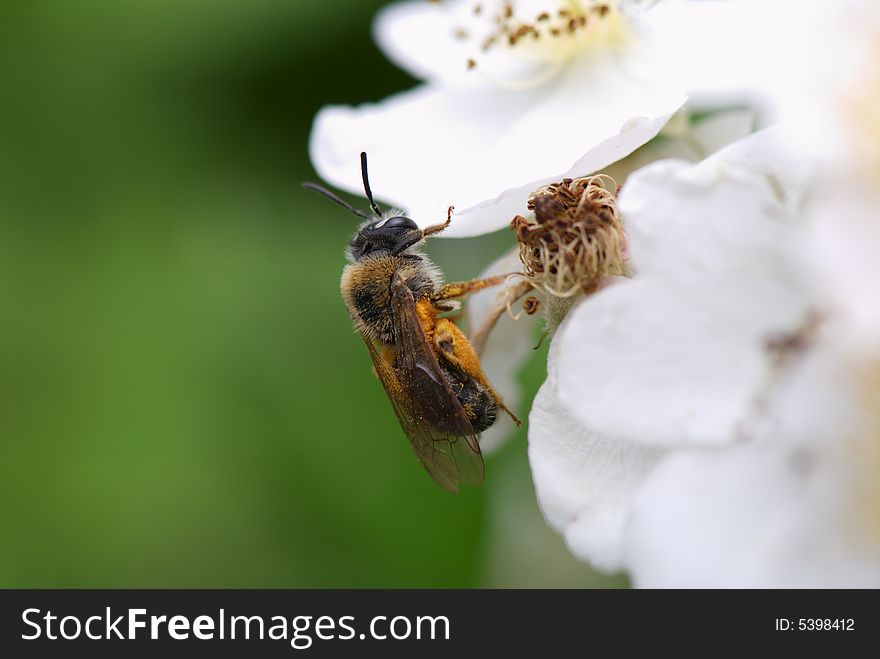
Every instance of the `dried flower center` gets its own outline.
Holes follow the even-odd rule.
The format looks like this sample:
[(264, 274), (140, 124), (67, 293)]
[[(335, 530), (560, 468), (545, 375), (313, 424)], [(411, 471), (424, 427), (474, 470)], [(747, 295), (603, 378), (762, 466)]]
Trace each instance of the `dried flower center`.
[(497, 0), (493, 2), (474, 2), (467, 21), (473, 25), (467, 27), (464, 21), (455, 28), (455, 35), (462, 40), (473, 40), (475, 48), (465, 63), (467, 70), (482, 69), (483, 59), (499, 52), (514, 52), (521, 60), (543, 65), (548, 68), (530, 72), (533, 77), (542, 79), (567, 61), (583, 52), (618, 50), (626, 43), (630, 35), (628, 20), (620, 10), (621, 0), (585, 0), (529, 1)]
[(573, 179), (568, 179), (540, 188), (529, 197), (528, 208), (534, 211), (534, 220), (517, 215), (510, 223), (518, 238), (520, 258), (533, 285), (556, 297), (566, 298), (581, 292), (587, 293), (593, 291), (602, 275), (627, 275), (624, 229), (616, 203), (617, 184), (610, 177), (602, 175)]

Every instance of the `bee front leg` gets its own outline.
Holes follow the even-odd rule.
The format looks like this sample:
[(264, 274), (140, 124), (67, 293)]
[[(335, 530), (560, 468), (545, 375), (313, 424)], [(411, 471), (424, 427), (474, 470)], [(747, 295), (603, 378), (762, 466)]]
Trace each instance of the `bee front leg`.
[(432, 301), (437, 302), (456, 298), (504, 283), (509, 274), (505, 274), (482, 279), (475, 279), (466, 281), (447, 284), (443, 285), (432, 297)]

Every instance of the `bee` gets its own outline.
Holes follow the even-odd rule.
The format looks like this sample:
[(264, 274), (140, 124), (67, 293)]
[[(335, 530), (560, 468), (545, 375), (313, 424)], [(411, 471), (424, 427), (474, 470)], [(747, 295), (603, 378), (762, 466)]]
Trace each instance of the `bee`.
[(508, 413), (518, 426), (521, 422), (507, 409), (483, 372), (478, 355), (462, 331), (443, 313), (456, 311), (465, 295), (505, 282), (506, 275), (445, 284), (438, 268), (419, 250), (423, 240), (444, 230), (451, 222), (453, 207), (449, 207), (445, 222), (420, 229), (413, 220), (394, 210), (382, 211), (374, 200), (369, 182), (366, 153), (361, 153), (361, 174), (371, 213), (359, 210), (321, 186), (305, 182), (304, 187), (317, 192), (364, 220), (345, 251), (348, 260), (341, 277), (341, 292), (353, 322), (367, 347), (375, 372), (391, 402), (401, 426), (418, 458), (435, 481), (449, 492), (457, 492), (461, 483), (478, 486), (484, 478), (484, 466), (478, 441), (479, 433), (494, 425), (500, 409)]

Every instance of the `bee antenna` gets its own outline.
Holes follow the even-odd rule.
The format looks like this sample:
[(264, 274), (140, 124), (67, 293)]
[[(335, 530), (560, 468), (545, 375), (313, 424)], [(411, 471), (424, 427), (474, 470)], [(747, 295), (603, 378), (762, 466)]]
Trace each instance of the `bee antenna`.
[(367, 162), (367, 156), (366, 152), (361, 152), (360, 154), (362, 174), (364, 189), (372, 210), (377, 217), (381, 217), (382, 213), (375, 201), (374, 201), (369, 182)]
[(370, 219), (370, 215), (354, 207), (329, 190), (317, 184), (309, 182), (302, 183), (302, 187), (306, 189), (311, 190), (320, 194), (353, 213), (358, 216), (365, 219)]

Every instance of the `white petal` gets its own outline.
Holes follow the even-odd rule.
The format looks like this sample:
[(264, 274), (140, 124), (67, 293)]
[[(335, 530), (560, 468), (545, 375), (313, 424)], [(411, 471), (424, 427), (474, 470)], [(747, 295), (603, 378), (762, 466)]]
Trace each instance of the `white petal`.
[(415, 77), (424, 80), (441, 80), (466, 85), (475, 83), (482, 84), (482, 80), (467, 70), (466, 62), (474, 54), (473, 39), (479, 36), (471, 33), (468, 40), (456, 39), (456, 29), (472, 29), (472, 22), (462, 2), (434, 3), (417, 0), (417, 1), (393, 3), (383, 8), (377, 16), (373, 26), (375, 40), (389, 59)]
[(524, 212), (528, 194), (541, 185), (572, 175), (590, 173), (624, 157), (655, 136), (671, 114), (684, 102), (684, 95), (654, 88), (648, 82), (630, 77), (611, 65), (591, 67), (588, 63), (571, 67), (553, 83), (526, 92), (487, 88), (464, 91), (424, 86), (360, 108), (329, 107), (321, 111), (315, 120), (310, 145), (312, 161), (321, 176), (338, 187), (354, 192), (362, 191), (357, 154), (364, 149), (369, 154), (371, 184), (376, 195), (403, 207), (423, 226), (444, 219), (448, 205), (456, 205), (458, 220), (442, 235), (467, 237), (500, 229), (517, 213)]
[(793, 218), (767, 179), (721, 159), (722, 153), (694, 167), (678, 161), (659, 162), (632, 175), (621, 196), (621, 210), (628, 228), (629, 246), (638, 278), (599, 292), (576, 307), (560, 339), (559, 383), (561, 400), (582, 425), (597, 433), (629, 441), (665, 445), (695, 442), (713, 444), (732, 441), (762, 388), (770, 363), (767, 340), (800, 327), (810, 306), (803, 277), (789, 250), (794, 239)]
[(683, 451), (673, 454), (648, 477), (635, 500), (627, 536), (627, 555), (636, 585), (648, 587), (872, 587), (880, 586), (880, 538), (876, 532), (880, 501), (876, 480), (876, 411), (860, 410), (857, 384), (836, 347), (819, 344), (796, 358), (776, 385), (766, 424), (758, 425), (746, 444), (713, 451)]
[[(797, 34), (794, 30), (779, 31), (782, 20), (798, 14), (786, 11), (762, 12), (756, 2), (700, 2), (667, 0), (645, 11), (628, 12), (634, 35), (627, 47), (651, 58), (651, 77), (669, 87), (726, 95), (727, 101), (742, 100), (744, 91), (757, 95), (755, 81), (769, 79), (767, 71), (779, 57), (774, 57), (788, 42), (780, 42), (781, 36)], [(478, 72), (467, 70), (466, 62), (473, 57), (482, 62), (500, 50), (506, 59), (522, 59), (522, 53), (497, 48), (485, 53), (479, 48), (484, 38), (496, 28), (491, 18), (499, 12), (502, 2), (498, 0), (447, 0), (441, 3), (418, 1), (389, 4), (378, 15), (373, 27), (376, 41), (391, 60), (417, 78), (442, 82), (452, 86), (473, 86), (485, 83)], [(543, 11), (552, 11), (565, 2), (522, 0), (511, 5), (517, 15), (527, 22)], [(477, 16), (473, 10), (478, 3), (483, 10)], [(754, 20), (761, 15), (766, 20)]]
[[(745, 109), (721, 110), (713, 107), (714, 113), (698, 121), (689, 120), (687, 110), (676, 115), (666, 124), (657, 138), (639, 148), (626, 158), (610, 165), (602, 170), (620, 184), (626, 184), (629, 174), (657, 160), (673, 158), (695, 161), (714, 153), (726, 146), (744, 138), (754, 131), (755, 121), (755, 111)], [(693, 103), (689, 100), (687, 107), (691, 108)]]
[(744, 138), (753, 132), (755, 128), (755, 111), (750, 109), (736, 109), (719, 111), (693, 124), (692, 137), (705, 155), (713, 154), (725, 147)]
[(880, 225), (877, 214), (880, 207), (880, 195), (875, 191), (860, 189), (850, 179), (837, 186), (828, 184), (817, 202), (813, 215), (807, 242), (814, 286), (823, 300), (824, 307), (837, 313), (852, 349), (858, 351), (880, 351), (880, 296), (877, 291), (880, 280)]
[[(436, 3), (417, 1), (392, 3), (379, 12), (373, 26), (375, 40), (389, 59), (415, 77), (423, 80), (441, 83), (446, 86), (461, 88), (485, 87), (490, 82), (482, 75), (486, 57), (495, 57), (498, 50), (507, 51), (505, 47), (493, 49), (489, 54), (481, 49), (483, 40), (498, 29), (491, 17), (498, 14), (502, 3), (498, 0), (484, 0), (479, 3), (468, 0), (451, 0)], [(468, 70), (468, 60), (479, 58), (479, 71)], [(501, 52), (501, 59), (516, 60), (509, 52)], [(476, 3), (481, 6), (481, 13), (477, 16), (473, 10)]]
[(817, 169), (813, 162), (804, 159), (801, 152), (791, 144), (787, 137), (788, 131), (784, 125), (777, 124), (730, 144), (703, 163), (696, 176), (712, 178), (718, 170), (741, 169), (764, 179), (774, 191), (780, 204), (790, 211), (800, 211), (813, 184)]
[(567, 177), (576, 177), (599, 171), (621, 158), (625, 157), (655, 136), (670, 117), (670, 113), (652, 118), (637, 117), (622, 126), (620, 132), (608, 137), (585, 153), (573, 166), (559, 174), (534, 180), (525, 185), (504, 190), (499, 196), (456, 213), (460, 221), (441, 235), (445, 237), (466, 237), (494, 231), (506, 226), (514, 216), (525, 212), (528, 198), (534, 190)]
[(824, 499), (833, 484), (821, 470), (801, 463), (797, 454), (776, 446), (747, 446), (706, 453), (689, 452), (672, 456), (652, 474), (636, 500), (627, 540), (629, 565), (635, 586), (652, 588), (673, 587), (880, 587), (880, 562), (849, 544), (835, 511), (829, 511)]
[(833, 3), (804, 3), (799, 0), (774, 0), (766, 6), (776, 14), (785, 16), (787, 21), (777, 35), (784, 46), (776, 51), (780, 54), (772, 65), (773, 72), (768, 89), (779, 109), (778, 116), (786, 122), (789, 138), (813, 157), (827, 160), (832, 166), (846, 164), (848, 144), (853, 137), (851, 107), (853, 95), (866, 83), (876, 79), (877, 33), (880, 28), (880, 6), (872, 0), (839, 0)]
[(780, 77), (791, 72), (787, 65), (795, 42), (796, 30), (787, 28), (801, 11), (771, 11), (767, 5), (775, 5), (772, 0), (740, 0), (728, 2), (683, 1), (665, 0), (646, 12), (645, 21), (648, 29), (642, 47), (657, 52), (655, 78), (664, 84), (680, 87), (696, 98), (733, 105), (745, 101), (767, 113), (774, 108), (768, 92)]
[[(699, 286), (699, 282), (694, 282), (695, 275), (712, 274), (729, 279), (732, 285), (743, 277), (755, 276), (773, 282), (778, 271), (763, 274), (754, 269), (778, 269), (779, 256), (788, 252), (798, 218), (786, 201), (792, 192), (781, 183), (781, 177), (760, 170), (740, 148), (754, 138), (749, 137), (697, 165), (671, 160), (654, 163), (633, 174), (620, 194), (619, 207), (627, 228), (628, 247), (633, 264), (641, 277), (661, 277), (684, 287)], [(792, 276), (783, 270), (784, 278), (776, 283), (786, 291), (792, 286)], [(740, 285), (742, 296), (756, 297)], [(766, 304), (775, 305), (777, 300), (773, 299)]]
[(535, 398), (529, 418), (529, 458), (539, 504), (549, 525), (563, 535), (573, 555), (601, 570), (612, 571), (622, 568), (623, 531), (631, 498), (645, 476), (664, 455), (660, 449), (651, 449), (605, 437), (583, 429), (558, 400), (555, 366), (560, 357), (558, 347), (552, 345), (548, 364), (548, 378)]
[[(506, 406), (519, 416), (524, 416), (520, 386), (517, 380), (518, 372), (531, 353), (536, 341), (534, 318), (527, 316), (514, 320), (506, 311), (498, 320), (488, 339), (484, 350), (480, 357), (483, 370), (495, 390), (502, 398)], [(481, 326), (495, 302), (499, 293), (503, 293), (503, 286), (484, 290), (470, 296), (466, 307), (472, 331)], [(500, 412), (497, 423), (480, 436), (480, 447), (484, 454), (489, 454), (498, 449), (517, 429), (508, 415)], [(480, 278), (521, 271), (522, 266), (516, 249), (499, 258), (480, 274)]]

